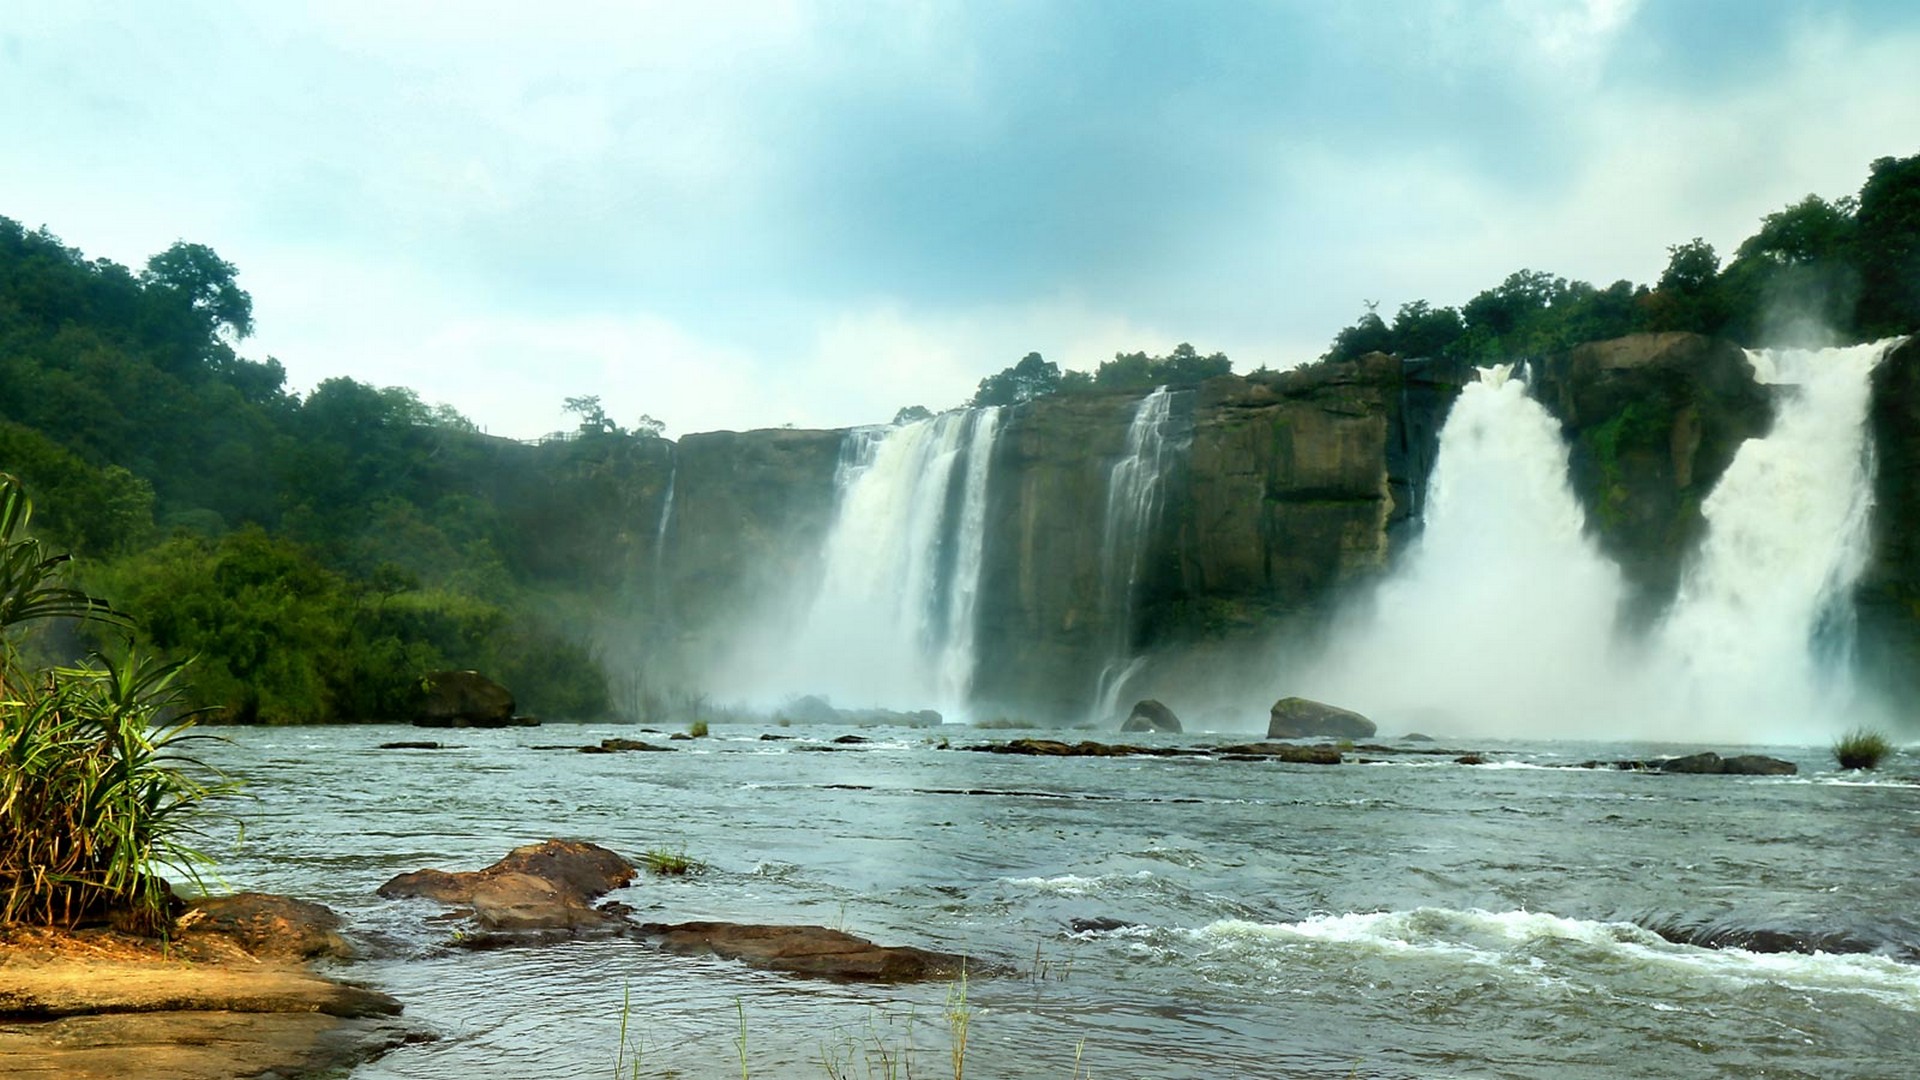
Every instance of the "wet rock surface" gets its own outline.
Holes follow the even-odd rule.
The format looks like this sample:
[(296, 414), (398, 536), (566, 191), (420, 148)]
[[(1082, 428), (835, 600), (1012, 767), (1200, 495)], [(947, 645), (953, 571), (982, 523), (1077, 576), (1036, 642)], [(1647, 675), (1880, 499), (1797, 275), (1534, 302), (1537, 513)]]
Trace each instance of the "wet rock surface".
[(345, 955), (349, 951), (338, 933), (340, 917), (325, 907), (283, 897), (250, 893), (195, 901), (181, 919), (170, 946), (105, 930), (66, 931), (9, 928), (0, 945), (0, 1075), (88, 1080), (98, 1077), (186, 1080), (263, 1076), (289, 1078), (335, 1076), (421, 1034), (399, 1018), (401, 1005), (387, 994), (317, 976), (300, 963), (307, 958)]
[(1179, 719), (1169, 707), (1154, 699), (1144, 699), (1136, 703), (1121, 728), (1121, 732), (1148, 732), (1181, 733), (1183, 729)]
[(1680, 757), (1651, 759), (1625, 759), (1609, 761), (1594, 760), (1580, 763), (1580, 768), (1655, 772), (1686, 775), (1760, 775), (1764, 776), (1797, 775), (1798, 767), (1795, 763), (1763, 755), (1751, 754), (1724, 757), (1710, 751)]
[(585, 842), (553, 839), (517, 848), (495, 864), (478, 871), (456, 872), (426, 869), (396, 876), (378, 888), (378, 895), (391, 899), (421, 898), (464, 907), (465, 912), (482, 931), (510, 933), (559, 932), (563, 935), (619, 931), (627, 924), (618, 909), (596, 908), (592, 902), (609, 891), (630, 884), (635, 871), (625, 858), (605, 848)]
[(840, 930), (817, 926), (785, 926), (716, 922), (691, 922), (675, 924), (642, 924), (636, 930), (663, 951), (683, 955), (711, 955), (737, 960), (765, 969), (844, 981), (899, 982), (956, 977), (969, 967), (966, 957), (905, 946), (883, 946)]
[(1373, 737), (1377, 731), (1376, 724), (1362, 714), (1305, 698), (1289, 697), (1278, 700), (1271, 708), (1267, 738), (1274, 739), (1317, 738), (1322, 737), (1351, 739)]
[(176, 939), (185, 946), (223, 940), (232, 943), (260, 960), (301, 961), (320, 958), (351, 959), (355, 951), (340, 933), (345, 921), (327, 906), (278, 895), (244, 892), (228, 896), (199, 898), (189, 903), (187, 912), (177, 920)]

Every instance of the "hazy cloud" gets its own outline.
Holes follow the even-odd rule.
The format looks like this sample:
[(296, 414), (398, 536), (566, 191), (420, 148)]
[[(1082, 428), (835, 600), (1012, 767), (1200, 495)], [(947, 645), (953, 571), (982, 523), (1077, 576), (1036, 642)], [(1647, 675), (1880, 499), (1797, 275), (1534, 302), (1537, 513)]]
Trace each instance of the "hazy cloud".
[(10, 14), (0, 34), (0, 213), (51, 229), (87, 252), (135, 263), (182, 236), (214, 245), (255, 293), (260, 339), (304, 387), (332, 374), (413, 386), (503, 434), (533, 434), (561, 425), (560, 396), (600, 392), (623, 422), (649, 411), (680, 432), (714, 426), (882, 422), (901, 404), (951, 405), (1029, 349), (1084, 368), (1120, 348), (1162, 350), (1181, 340), (1230, 352), (1241, 369), (1311, 359), (1366, 300), (1457, 303), (1523, 265), (1598, 281), (1657, 275), (1668, 245), (1700, 234), (1727, 249), (1767, 213), (1811, 191), (1834, 197), (1857, 188), (1872, 157), (1914, 152), (1920, 111), (1920, 11), (1905, 3), (1424, 2), (1387, 5), (1267, 4), (915, 3), (891, 5), (602, 3), (261, 5), (209, 2), (160, 5), (49, 5)]

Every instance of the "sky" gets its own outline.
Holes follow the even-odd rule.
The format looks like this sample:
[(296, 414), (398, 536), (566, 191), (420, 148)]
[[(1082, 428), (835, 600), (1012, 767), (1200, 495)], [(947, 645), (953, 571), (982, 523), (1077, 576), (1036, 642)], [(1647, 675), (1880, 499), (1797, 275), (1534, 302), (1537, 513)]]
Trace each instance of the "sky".
[(207, 244), (238, 266), (257, 321), (243, 354), (280, 359), (299, 392), (335, 375), (411, 388), (499, 435), (527, 438), (570, 426), (563, 399), (597, 394), (616, 423), (656, 416), (669, 432), (887, 422), (902, 405), (961, 405), (981, 379), (1035, 350), (1066, 368), (1091, 369), (1118, 351), (1224, 350), (1240, 371), (1308, 362), (1374, 301), (1385, 316), (1412, 298), (1456, 305), (1522, 267), (1598, 282), (1656, 279), (1672, 245), (1701, 235), (1727, 255), (1769, 213), (1808, 195), (1856, 193), (1873, 158), (1920, 153), (1920, 8), (1910, 1), (1622, 0), (1295, 2), (660, 2), (426, 3), (391, 0), (103, 3), (0, 0), (0, 214), (134, 268), (178, 239)]

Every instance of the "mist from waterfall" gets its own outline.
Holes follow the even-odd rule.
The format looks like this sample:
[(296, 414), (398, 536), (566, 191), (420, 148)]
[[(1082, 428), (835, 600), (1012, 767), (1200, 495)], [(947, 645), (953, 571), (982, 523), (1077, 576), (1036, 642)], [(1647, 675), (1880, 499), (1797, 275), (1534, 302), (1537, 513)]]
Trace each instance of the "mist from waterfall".
[(1385, 731), (1421, 728), (1446, 732), (1564, 734), (1595, 730), (1620, 704), (1611, 635), (1624, 591), (1620, 572), (1584, 534), (1584, 514), (1567, 481), (1568, 450), (1557, 422), (1507, 367), (1488, 368), (1462, 390), (1441, 433), (1436, 468), (1430, 480), (1424, 533), (1394, 575), (1337, 624), (1323, 659), (1282, 689), (1357, 709), (1375, 718)]
[(1142, 660), (1131, 654), (1133, 610), (1143, 556), (1151, 542), (1154, 526), (1158, 523), (1166, 472), (1182, 441), (1173, 430), (1171, 388), (1162, 386), (1149, 393), (1137, 406), (1127, 432), (1124, 453), (1111, 467), (1103, 524), (1100, 564), (1103, 614), (1113, 640), (1095, 689), (1091, 719), (1098, 724), (1113, 718), (1121, 691)]
[(780, 634), (771, 656), (757, 656), (752, 676), (740, 679), (770, 705), (798, 695), (822, 695), (841, 708), (939, 709), (949, 720), (964, 715), (976, 665), (974, 622), (983, 559), (987, 491), (999, 409), (955, 411), (906, 425), (849, 431), (835, 481), (837, 510), (823, 547), (821, 577), (797, 625)]

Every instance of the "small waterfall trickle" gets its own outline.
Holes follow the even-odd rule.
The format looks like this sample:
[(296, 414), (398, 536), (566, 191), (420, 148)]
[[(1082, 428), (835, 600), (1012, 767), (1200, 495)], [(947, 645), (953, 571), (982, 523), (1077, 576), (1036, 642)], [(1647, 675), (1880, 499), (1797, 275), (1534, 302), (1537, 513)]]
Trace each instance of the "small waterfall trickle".
[(1192, 433), (1175, 431), (1172, 406), (1175, 394), (1163, 385), (1140, 400), (1129, 425), (1123, 454), (1110, 469), (1099, 565), (1103, 587), (1102, 612), (1112, 638), (1106, 661), (1099, 676), (1092, 701), (1092, 720), (1099, 725), (1111, 720), (1121, 692), (1141, 663), (1131, 652), (1133, 611), (1143, 558), (1159, 519), (1165, 475), (1175, 455), (1181, 451)]
[(676, 451), (669, 457), (669, 473), (664, 493), (661, 511), (655, 531), (655, 540), (653, 552), (653, 580), (657, 605), (665, 597), (665, 560), (667, 536), (673, 513), (677, 480), (678, 455)]
[(790, 637), (772, 676), (782, 694), (824, 694), (840, 707), (936, 708), (950, 717), (965, 710), (976, 666), (974, 623), (984, 551), (987, 488), (999, 409), (956, 411), (902, 426), (856, 429), (848, 434), (836, 476), (837, 508), (823, 548), (821, 580), (797, 632)]
[(1780, 388), (1775, 422), (1768, 436), (1744, 443), (1701, 509), (1709, 525), (1703, 544), (1683, 576), (1678, 598), (1658, 631), (1659, 654), (1682, 689), (1675, 702), (1693, 731), (1754, 740), (1802, 737), (1845, 708), (1852, 696), (1852, 589), (1868, 557), (1873, 469), (1866, 429), (1871, 375), (1891, 341), (1845, 348), (1749, 352), (1757, 381)]

